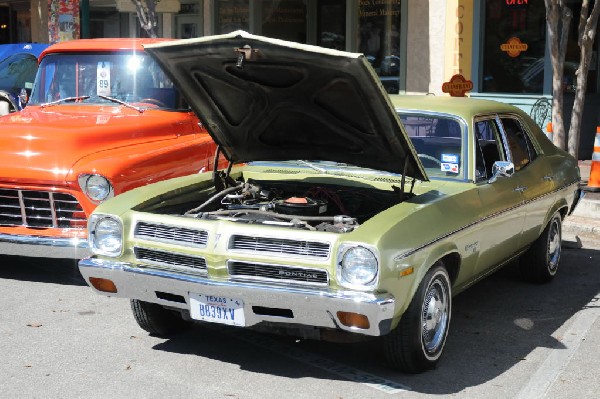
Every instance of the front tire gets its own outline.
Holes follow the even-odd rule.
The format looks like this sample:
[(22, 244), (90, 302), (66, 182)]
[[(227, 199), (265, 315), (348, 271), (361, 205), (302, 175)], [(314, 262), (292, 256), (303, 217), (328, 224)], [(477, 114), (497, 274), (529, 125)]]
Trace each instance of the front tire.
[(561, 254), (562, 232), (562, 219), (559, 213), (555, 213), (540, 236), (525, 253), (520, 261), (520, 270), (523, 277), (526, 281), (537, 283), (545, 283), (551, 281), (557, 273)]
[(447, 271), (441, 262), (437, 262), (428, 272), (420, 284), (409, 306), (395, 329), (383, 338), (385, 356), (391, 366), (401, 371), (411, 373), (419, 373), (434, 368), (441, 357), (448, 333), (451, 316), (451, 285)]
[(169, 336), (180, 332), (188, 328), (190, 323), (186, 321), (178, 314), (174, 311), (165, 308), (160, 305), (135, 299), (130, 299), (133, 316), (140, 327), (151, 334), (163, 337)]

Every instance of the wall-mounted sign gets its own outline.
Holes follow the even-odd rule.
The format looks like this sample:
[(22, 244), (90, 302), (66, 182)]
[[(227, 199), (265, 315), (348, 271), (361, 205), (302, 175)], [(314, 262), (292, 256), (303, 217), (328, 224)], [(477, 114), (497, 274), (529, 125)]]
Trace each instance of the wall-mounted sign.
[(48, 0), (48, 22), (49, 42), (53, 43), (71, 40), (75, 39), (79, 39), (80, 35), (79, 2), (79, 0)]
[(460, 74), (464, 76), (471, 76), (471, 69), (473, 49), (473, 27), (475, 18), (474, 15), (474, 0), (446, 0), (445, 44), (444, 49), (445, 54), (444, 71), (443, 79), (450, 79), (453, 75)]
[(445, 82), (442, 86), (442, 92), (447, 93), (454, 97), (465, 97), (466, 92), (473, 89), (473, 82), (470, 80), (466, 80), (461, 74), (457, 74), (452, 76), (449, 82)]
[(501, 51), (505, 52), (511, 57), (518, 57), (520, 54), (528, 49), (528, 45), (526, 43), (522, 43), (520, 39), (516, 37), (511, 37), (508, 41), (500, 46)]
[(502, 0), (504, 1), (507, 8), (514, 9), (518, 9), (527, 8), (528, 4), (528, 0)]

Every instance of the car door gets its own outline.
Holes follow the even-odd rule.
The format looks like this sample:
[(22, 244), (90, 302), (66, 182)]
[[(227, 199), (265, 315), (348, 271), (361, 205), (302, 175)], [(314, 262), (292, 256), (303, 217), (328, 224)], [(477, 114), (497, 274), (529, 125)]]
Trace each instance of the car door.
[(524, 122), (517, 115), (504, 115), (500, 118), (508, 143), (515, 169), (515, 175), (520, 183), (520, 191), (523, 195), (524, 207), (523, 230), (520, 241), (519, 246), (523, 247), (534, 241), (539, 235), (544, 223), (548, 209), (552, 206), (553, 197), (549, 195), (555, 187), (554, 177), (546, 164), (540, 158)]
[(476, 275), (484, 274), (491, 268), (512, 256), (520, 247), (524, 215), (523, 204), (523, 198), (519, 176), (500, 177), (491, 182), (493, 164), (497, 161), (506, 161), (511, 159), (507, 142), (502, 131), (500, 120), (493, 115), (476, 119), (474, 123), (475, 135), (476, 181), (481, 207), (479, 218), (479, 255), (476, 268)]

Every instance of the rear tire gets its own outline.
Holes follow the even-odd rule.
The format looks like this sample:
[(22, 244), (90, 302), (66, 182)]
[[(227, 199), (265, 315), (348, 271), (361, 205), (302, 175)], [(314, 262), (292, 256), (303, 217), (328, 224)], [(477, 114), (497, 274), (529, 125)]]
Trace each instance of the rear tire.
[(437, 262), (428, 272), (420, 284), (410, 304), (396, 328), (383, 338), (384, 352), (388, 363), (393, 367), (401, 371), (411, 373), (419, 373), (434, 368), (441, 357), (448, 333), (451, 316), (451, 286), (448, 274), (442, 262)]
[(140, 327), (149, 333), (154, 335), (166, 337), (180, 332), (188, 328), (190, 323), (184, 320), (177, 312), (167, 309), (160, 305), (131, 298), (130, 302), (134, 318)]
[(522, 257), (520, 261), (520, 270), (523, 277), (526, 281), (537, 283), (545, 283), (551, 281), (557, 273), (561, 252), (562, 234), (562, 220), (560, 214), (556, 212), (550, 220), (543, 232)]

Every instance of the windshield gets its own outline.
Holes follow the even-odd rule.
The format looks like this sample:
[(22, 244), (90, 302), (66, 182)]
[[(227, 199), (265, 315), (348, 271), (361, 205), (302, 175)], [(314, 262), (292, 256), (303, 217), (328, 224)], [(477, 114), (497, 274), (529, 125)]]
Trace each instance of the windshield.
[(51, 54), (44, 57), (41, 61), (29, 104), (43, 104), (55, 102), (70, 98), (75, 98), (87, 104), (96, 103), (120, 105), (111, 99), (118, 100), (140, 106), (144, 106), (174, 109), (186, 108), (172, 83), (153, 60), (145, 54), (121, 52), (120, 53), (68, 54)]
[(464, 122), (446, 115), (416, 114), (399, 112), (399, 116), (410, 139), (429, 178), (456, 179), (460, 180), (465, 179), (465, 161), (463, 141), (466, 135)]
[(38, 66), (37, 59), (34, 55), (23, 53), (11, 55), (0, 62), (0, 89), (16, 92), (23, 88), (30, 90), (32, 86)]

